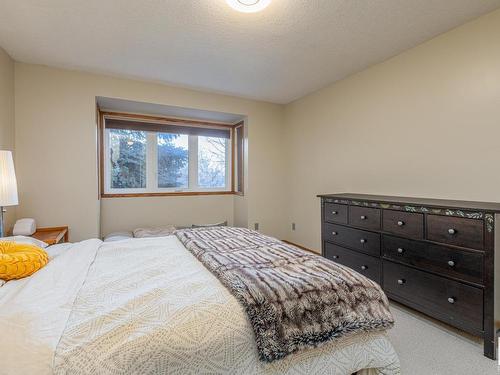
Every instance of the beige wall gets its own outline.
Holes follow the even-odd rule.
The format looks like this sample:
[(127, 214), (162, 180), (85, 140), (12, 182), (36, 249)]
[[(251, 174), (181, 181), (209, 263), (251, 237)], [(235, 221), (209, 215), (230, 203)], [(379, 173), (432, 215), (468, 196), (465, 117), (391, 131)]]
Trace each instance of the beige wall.
[(182, 226), (188, 226), (192, 224), (215, 223), (227, 220), (229, 225), (233, 225), (233, 196), (227, 195), (220, 195), (216, 196), (159, 197), (129, 198), (111, 198), (102, 200), (101, 217), (102, 233), (106, 234), (117, 231), (130, 230), (145, 226), (154, 226), (171, 223)]
[[(0, 150), (7, 150), (14, 151), (14, 68), (14, 62), (4, 50), (0, 47)], [(4, 217), (5, 221), (5, 228), (8, 232), (13, 225), (15, 218), (16, 207), (12, 206), (13, 207), (6, 207), (7, 211)], [(14, 156), (14, 160), (16, 163), (15, 156)]]
[[(104, 232), (120, 229), (130, 229), (140, 224), (158, 225), (177, 220), (181, 223), (211, 221), (227, 218), (231, 223), (236, 215), (238, 224), (259, 222), (262, 232), (283, 238), (285, 231), (285, 214), (282, 209), (284, 198), (276, 197), (276, 192), (282, 190), (285, 170), (285, 154), (280, 138), (283, 133), (283, 106), (232, 97), (171, 87), (159, 84), (123, 79), (20, 63), (16, 63), (15, 75), (16, 121), (16, 146), (21, 204), (18, 210), (18, 217), (35, 217), (40, 225), (48, 226), (70, 224), (71, 241), (98, 236), (101, 226)], [(97, 190), (95, 96), (101, 96), (247, 115), (248, 135), (248, 167), (247, 190), (244, 198), (236, 197), (169, 197), (158, 198), (103, 200), (101, 224), (99, 220), (100, 203)]]
[(320, 250), (320, 203), (316, 195), (320, 193), (351, 192), (493, 201), (500, 201), (500, 11), (496, 11), (447, 33), (391, 59), (301, 99), (287, 106), (285, 116), (288, 150), (288, 221), (297, 223), (297, 230), (288, 232), (287, 239), (316, 250)]

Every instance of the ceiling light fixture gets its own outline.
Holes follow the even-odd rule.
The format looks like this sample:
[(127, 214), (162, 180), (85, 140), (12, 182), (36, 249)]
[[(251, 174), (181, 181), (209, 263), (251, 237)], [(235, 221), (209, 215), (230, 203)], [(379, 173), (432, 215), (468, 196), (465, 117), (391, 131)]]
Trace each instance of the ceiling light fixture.
[(227, 4), (236, 10), (241, 12), (248, 13), (253, 13), (258, 12), (266, 8), (271, 2), (271, 0), (226, 0)]

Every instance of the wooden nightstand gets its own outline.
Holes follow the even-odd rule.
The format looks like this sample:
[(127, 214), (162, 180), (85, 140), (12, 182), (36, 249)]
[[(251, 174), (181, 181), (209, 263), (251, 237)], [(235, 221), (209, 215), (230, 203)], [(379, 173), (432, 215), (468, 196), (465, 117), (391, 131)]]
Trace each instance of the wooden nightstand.
[(61, 227), (38, 228), (34, 234), (31, 237), (35, 238), (44, 242), (49, 245), (60, 244), (58, 243), (68, 242), (68, 226), (63, 226)]

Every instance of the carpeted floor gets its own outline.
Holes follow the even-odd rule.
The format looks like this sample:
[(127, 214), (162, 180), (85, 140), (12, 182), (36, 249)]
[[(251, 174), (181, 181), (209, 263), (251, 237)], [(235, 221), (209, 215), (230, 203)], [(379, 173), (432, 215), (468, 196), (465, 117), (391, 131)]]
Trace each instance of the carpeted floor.
[(396, 320), (396, 325), (389, 333), (390, 338), (400, 358), (403, 375), (481, 375), (500, 374), (500, 368), (497, 361), (491, 360), (483, 356), (482, 340), (468, 335), (397, 304), (391, 303), (391, 309)]

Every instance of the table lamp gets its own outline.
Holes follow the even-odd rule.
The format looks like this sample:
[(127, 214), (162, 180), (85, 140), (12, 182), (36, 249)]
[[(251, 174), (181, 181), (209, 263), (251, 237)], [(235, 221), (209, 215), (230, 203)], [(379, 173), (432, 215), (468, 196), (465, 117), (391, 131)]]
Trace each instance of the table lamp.
[(0, 150), (0, 237), (5, 237), (4, 228), (3, 214), (5, 211), (4, 207), (18, 205), (18, 201), (17, 184), (13, 160), (11, 151)]

